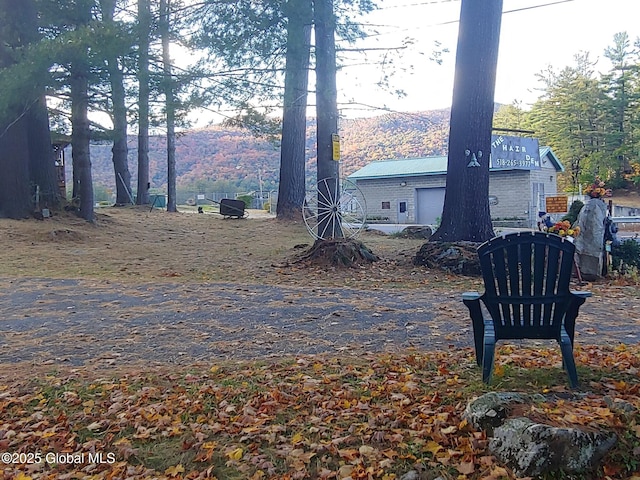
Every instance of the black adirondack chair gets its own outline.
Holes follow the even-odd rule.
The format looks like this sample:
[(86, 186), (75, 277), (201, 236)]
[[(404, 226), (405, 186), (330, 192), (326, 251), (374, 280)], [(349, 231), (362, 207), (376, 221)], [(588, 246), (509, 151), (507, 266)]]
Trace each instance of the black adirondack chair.
[[(487, 384), (491, 380), (496, 342), (500, 340), (527, 339), (554, 339), (560, 344), (564, 366), (567, 371), (571, 388), (577, 387), (578, 381), (573, 351), (575, 321), (580, 307), (592, 293), (570, 291), (569, 285), (572, 272), (575, 247), (571, 242), (559, 236), (542, 232), (517, 232), (492, 239), (482, 244), (478, 251), (486, 293), (469, 292), (463, 293), (463, 301), (469, 310), (473, 326), (476, 357), (477, 363), (482, 366), (483, 380)], [(485, 305), (490, 317), (484, 318), (480, 301)]]

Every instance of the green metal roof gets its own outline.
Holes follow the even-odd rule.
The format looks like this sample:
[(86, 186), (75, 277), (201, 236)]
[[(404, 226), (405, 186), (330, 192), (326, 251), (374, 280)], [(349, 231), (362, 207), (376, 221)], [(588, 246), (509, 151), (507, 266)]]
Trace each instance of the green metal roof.
[(437, 157), (415, 158), (377, 161), (372, 162), (350, 175), (349, 178), (354, 179), (386, 178), (391, 177), (405, 177), (423, 175), (427, 175), (446, 174), (448, 158), (445, 156)]
[[(446, 174), (447, 170), (448, 157), (444, 156), (434, 156), (432, 157), (399, 159), (376, 161), (370, 163), (347, 177), (354, 180), (363, 179), (391, 178)], [(547, 158), (552, 162), (557, 171), (563, 172), (564, 168), (552, 151), (550, 147), (540, 147), (540, 159)], [(505, 169), (491, 169), (492, 171), (497, 170), (507, 170)]]

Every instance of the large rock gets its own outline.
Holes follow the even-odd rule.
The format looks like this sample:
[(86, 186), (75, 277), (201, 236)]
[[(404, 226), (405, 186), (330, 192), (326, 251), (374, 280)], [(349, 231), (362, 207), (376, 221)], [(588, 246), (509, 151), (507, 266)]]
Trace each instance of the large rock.
[(596, 467), (600, 461), (617, 440), (615, 434), (607, 432), (584, 431), (578, 428), (561, 428), (535, 422), (527, 418), (521, 417), (509, 418), (517, 405), (545, 402), (547, 398), (543, 395), (531, 395), (509, 392), (490, 392), (468, 403), (463, 417), (476, 428), (486, 430), (491, 438), (489, 446), (490, 452), (503, 464), (511, 468), (518, 477), (540, 475), (545, 473), (561, 471), (569, 473), (578, 473), (587, 471)]
[(616, 434), (604, 432), (588, 432), (575, 428), (561, 428), (534, 422), (526, 418), (520, 417), (506, 420), (501, 426), (494, 429), (494, 433), (489, 445), (489, 450), (498, 460), (511, 468), (518, 477), (529, 476), (536, 476), (551, 472), (580, 473), (594, 469), (607, 452), (616, 444)]
[(582, 276), (587, 280), (592, 280), (601, 277), (603, 265), (605, 222), (607, 214), (607, 210), (605, 202), (600, 199), (590, 199), (580, 211), (577, 222), (580, 229), (580, 234), (576, 237), (575, 242), (578, 263)]
[(424, 244), (416, 254), (413, 260), (414, 265), (421, 265), (433, 269), (440, 269), (451, 273), (464, 275), (475, 276), (481, 275), (479, 258), (477, 254), (477, 249), (480, 244), (472, 242), (462, 241), (458, 242), (428, 242)]
[(427, 239), (430, 238), (434, 231), (432, 227), (427, 225), (417, 225), (413, 226), (407, 226), (400, 232), (399, 236), (402, 238)]
[(519, 404), (523, 404), (538, 403), (546, 401), (544, 395), (530, 395), (521, 393), (509, 392), (492, 392), (481, 396), (468, 403), (463, 416), (474, 428), (485, 430), (491, 435), (495, 427), (499, 426), (505, 421), (514, 405)]

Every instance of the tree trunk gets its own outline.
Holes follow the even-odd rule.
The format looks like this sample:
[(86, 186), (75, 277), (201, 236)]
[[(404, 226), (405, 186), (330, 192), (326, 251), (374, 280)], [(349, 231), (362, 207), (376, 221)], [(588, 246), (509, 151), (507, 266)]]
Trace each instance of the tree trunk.
[[(126, 95), (124, 85), (124, 75), (119, 65), (117, 55), (108, 54), (107, 63), (107, 68), (112, 91), (113, 117), (114, 126), (113, 135), (112, 159), (114, 167), (116, 190), (116, 204), (121, 205), (132, 203), (131, 182), (131, 176), (128, 165), (127, 122)], [(116, 4), (115, 0), (101, 0), (103, 19), (106, 23), (113, 24), (114, 12)]]
[(150, 94), (149, 79), (149, 38), (151, 31), (150, 25), (151, 19), (149, 0), (138, 0), (139, 42), (138, 40), (139, 50), (138, 80), (139, 86), (138, 115), (138, 167), (137, 196), (136, 203), (139, 205), (145, 205), (149, 203), (149, 110), (149, 98)]
[(112, 152), (112, 159), (114, 167), (116, 186), (116, 204), (122, 205), (132, 203), (131, 176), (128, 165), (128, 151), (127, 138), (128, 134), (127, 111), (125, 102), (126, 96), (123, 81), (123, 75), (118, 66), (116, 57), (109, 59), (110, 80), (112, 88), (113, 111), (114, 133)]
[[(60, 195), (55, 164), (55, 155), (52, 144), (48, 113), (44, 92), (44, 88), (40, 88), (30, 105), (27, 117), (27, 128), (30, 168), (30, 175), (31, 185), (38, 189), (39, 204), (36, 208), (56, 208), (60, 206)], [(38, 22), (38, 13), (34, 1), (22, 1), (20, 5), (24, 7), (25, 16), (20, 22), (19, 27), (25, 43), (35, 43), (41, 39), (37, 28)], [(46, 77), (47, 73), (43, 68), (41, 76)]]
[(48, 114), (45, 96), (41, 95), (30, 107), (27, 117), (27, 129), (31, 184), (38, 187), (39, 197), (39, 204), (35, 207), (54, 209), (60, 206), (61, 197), (55, 163), (55, 153), (52, 145)]
[(71, 67), (72, 126), (72, 154), (75, 188), (76, 193), (79, 200), (79, 216), (90, 222), (94, 222), (94, 202), (90, 154), (90, 130), (88, 116), (88, 67), (84, 61), (78, 59)]
[(308, 91), (308, 78), (312, 13), (311, 0), (288, 1), (287, 6), (288, 21), (287, 30), (287, 44), (285, 76), (284, 106), (282, 128), (281, 160), (277, 212), (277, 219), (299, 219), (305, 195), (305, 161), (306, 139), (306, 114)]
[(162, 46), (163, 68), (163, 76), (166, 107), (167, 135), (167, 192), (168, 196), (167, 201), (167, 212), (177, 212), (176, 197), (176, 169), (175, 146), (175, 104), (173, 86), (171, 61), (169, 47), (170, 43), (169, 32), (169, 14), (170, 0), (160, 0)]
[[(333, 0), (315, 0), (314, 5), (316, 60), (316, 98), (317, 120), (317, 163), (318, 195), (318, 232), (327, 232), (327, 238), (323, 234), (322, 239), (343, 237), (339, 216), (336, 211), (338, 196), (340, 191), (339, 172), (339, 158), (335, 158), (333, 150), (334, 135), (338, 134), (337, 88), (336, 84), (335, 31), (335, 17), (333, 7)], [(339, 181), (323, 182), (319, 181), (334, 177)]]
[[(40, 79), (34, 78), (27, 81), (27, 93), (19, 98), (12, 98), (12, 104), (7, 111), (0, 113), (0, 190), (0, 217), (23, 218), (30, 214), (36, 207), (34, 200), (37, 188), (40, 201), (38, 207), (45, 207), (53, 208), (59, 204), (59, 200), (47, 113)], [(34, 2), (29, 0), (0, 0), (0, 12), (4, 12), (3, 23), (0, 27), (0, 69), (17, 63), (20, 49), (38, 40), (37, 15)]]
[(489, 166), (496, 71), (503, 0), (488, 0), (484, 2), (473, 0), (462, 0), (457, 50), (453, 96), (451, 112), (446, 189), (441, 225), (429, 241), (461, 241), (484, 242), (494, 235), (490, 216), (488, 195), (489, 189)]
[(10, 123), (0, 122), (0, 171), (4, 173), (0, 174), (0, 217), (18, 219), (27, 217), (32, 212), (32, 207), (29, 183), (29, 163), (28, 152), (27, 119), (19, 113)]

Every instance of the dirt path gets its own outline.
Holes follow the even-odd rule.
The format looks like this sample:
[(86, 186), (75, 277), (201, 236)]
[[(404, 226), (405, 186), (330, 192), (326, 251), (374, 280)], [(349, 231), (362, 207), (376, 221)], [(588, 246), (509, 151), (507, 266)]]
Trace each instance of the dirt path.
[[(305, 354), (336, 353), (355, 355), (372, 352), (401, 351), (414, 347), (420, 350), (472, 347), (472, 335), (467, 312), (460, 300), (460, 293), (443, 294), (421, 290), (360, 290), (341, 288), (303, 288), (222, 283), (187, 284), (181, 283), (147, 283), (134, 286), (105, 281), (0, 278), (0, 364), (124, 366), (141, 362), (148, 364), (187, 364), (218, 359), (242, 359)], [(625, 295), (618, 298), (595, 297), (585, 304), (578, 319), (577, 344), (598, 344), (637, 343), (640, 339), (640, 302)]]

